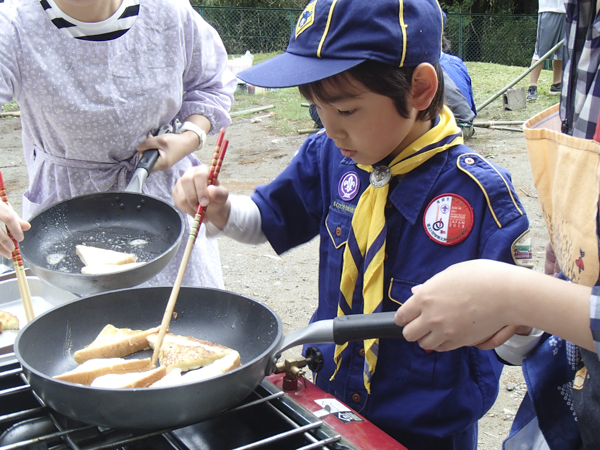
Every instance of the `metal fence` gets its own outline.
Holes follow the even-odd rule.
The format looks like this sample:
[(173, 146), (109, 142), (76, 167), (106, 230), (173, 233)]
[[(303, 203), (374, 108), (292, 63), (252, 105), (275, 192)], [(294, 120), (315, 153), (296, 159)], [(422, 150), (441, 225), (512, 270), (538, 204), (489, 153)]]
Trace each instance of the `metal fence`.
[[(467, 61), (487, 62), (507, 65), (528, 67), (531, 63), (536, 39), (537, 15), (495, 15), (473, 14), (448, 14), (445, 32), (452, 45), (451, 53), (456, 55)], [(300, 14), (301, 10), (279, 9), (212, 7), (193, 6), (203, 17), (216, 28), (223, 40), (228, 53), (232, 54), (276, 52), (285, 50), (291, 33), (294, 28)]]

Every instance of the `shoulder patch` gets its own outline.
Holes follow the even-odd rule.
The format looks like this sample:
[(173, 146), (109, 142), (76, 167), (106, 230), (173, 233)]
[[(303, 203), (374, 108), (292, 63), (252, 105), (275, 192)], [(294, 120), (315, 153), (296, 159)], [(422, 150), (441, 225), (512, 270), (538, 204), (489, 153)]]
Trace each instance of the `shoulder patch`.
[(510, 222), (520, 216), (524, 215), (524, 212), (517, 197), (515, 192), (511, 189), (511, 184), (509, 180), (504, 177), (500, 171), (482, 156), (476, 153), (467, 153), (460, 155), (457, 159), (457, 165), (458, 169), (465, 173), (476, 182), (481, 189), (486, 199), (490, 211), (499, 228)]
[(516, 265), (524, 267), (531, 268), (534, 266), (533, 259), (533, 253), (531, 239), (530, 234), (530, 230), (527, 230), (512, 243), (511, 248), (513, 259)]

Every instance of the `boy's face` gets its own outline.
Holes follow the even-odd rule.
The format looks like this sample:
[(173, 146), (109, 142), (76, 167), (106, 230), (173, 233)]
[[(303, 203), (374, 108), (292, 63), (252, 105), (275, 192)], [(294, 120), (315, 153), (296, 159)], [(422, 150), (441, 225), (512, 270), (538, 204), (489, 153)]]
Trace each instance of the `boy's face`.
[(327, 97), (332, 100), (326, 103), (317, 99), (313, 101), (329, 137), (334, 140), (337, 147), (341, 150), (342, 154), (360, 164), (371, 165), (384, 160), (390, 161), (403, 149), (426, 131), (430, 124), (423, 132), (422, 123), (415, 120), (417, 112), (411, 105), (410, 98), (408, 100), (410, 118), (404, 118), (398, 112), (392, 99), (368, 90), (365, 86), (357, 82), (338, 77), (334, 82), (327, 84)]

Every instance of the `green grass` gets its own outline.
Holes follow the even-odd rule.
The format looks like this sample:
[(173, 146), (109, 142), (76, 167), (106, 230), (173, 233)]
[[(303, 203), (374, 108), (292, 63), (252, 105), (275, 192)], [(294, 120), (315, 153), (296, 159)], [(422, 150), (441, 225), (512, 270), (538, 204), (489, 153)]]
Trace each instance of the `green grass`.
[[(274, 104), (275, 108), (268, 110), (277, 113), (270, 120), (275, 131), (280, 134), (285, 135), (296, 134), (298, 129), (311, 128), (314, 124), (309, 115), (306, 107), (302, 107), (301, 103), (305, 102), (296, 88), (289, 88), (252, 95), (238, 91), (235, 95), (235, 101), (232, 111), (240, 111), (249, 109), (259, 106)], [(560, 101), (560, 95), (549, 95), (549, 89), (552, 82), (552, 71), (543, 69), (538, 81), (538, 100), (534, 102), (528, 102), (526, 108), (514, 111), (504, 110), (502, 94), (478, 112), (477, 121), (524, 121)], [(467, 62), (467, 67), (471, 76), (476, 106), (481, 105), (515, 80), (528, 69), (523, 67), (502, 66), (497, 64)], [(257, 64), (276, 55), (276, 53), (254, 55), (253, 63)], [(523, 87), (526, 91), (529, 84), (529, 73), (511, 88), (519, 88)], [(238, 120), (255, 116), (264, 115), (268, 112), (262, 111), (234, 119)]]
[(12, 102), (1, 105), (1, 107), (0, 111), (5, 112), (19, 111), (19, 107), (16, 101), (12, 101)]
[[(504, 110), (502, 94), (482, 109), (478, 109), (478, 114), (476, 121), (500, 120), (505, 121), (525, 121), (560, 101), (560, 95), (550, 95), (549, 90), (552, 83), (552, 70), (543, 70), (538, 80), (538, 100), (533, 102), (527, 102), (526, 108), (514, 111)], [(486, 63), (477, 63), (467, 62), (466, 64), (471, 78), (476, 106), (481, 105), (522, 75), (528, 68), (508, 66)], [(527, 91), (530, 77), (528, 74), (511, 88), (523, 88)]]

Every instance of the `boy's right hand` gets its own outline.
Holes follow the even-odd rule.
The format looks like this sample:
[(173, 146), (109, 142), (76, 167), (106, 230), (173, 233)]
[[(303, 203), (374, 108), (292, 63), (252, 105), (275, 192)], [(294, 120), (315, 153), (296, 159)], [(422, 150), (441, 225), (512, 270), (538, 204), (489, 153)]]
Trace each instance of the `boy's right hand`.
[[(28, 230), (32, 227), (29, 223), (21, 219), (13, 209), (8, 205), (1, 201), (0, 202), (0, 221), (4, 222), (6, 226), (16, 240), (20, 242), (25, 238), (23, 232)], [(13, 258), (11, 254), (15, 247), (12, 240), (0, 225), (0, 254), (9, 259)]]
[(208, 165), (202, 165), (189, 168), (177, 182), (173, 192), (173, 197), (175, 205), (183, 211), (191, 216), (195, 216), (199, 203), (205, 207), (205, 212), (204, 219), (209, 221), (220, 229), (224, 228), (228, 220), (230, 209), (230, 203), (228, 199), (228, 190), (219, 184), (218, 179), (215, 185), (208, 186), (209, 169)]

